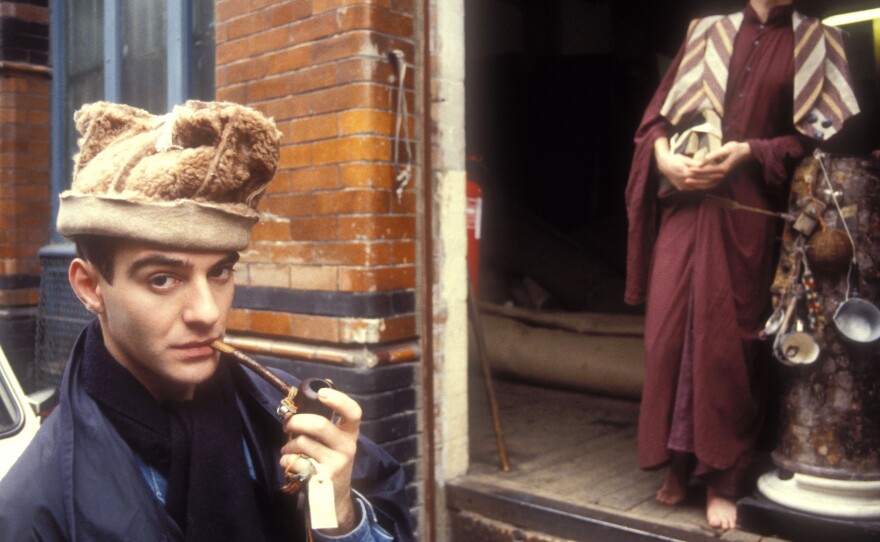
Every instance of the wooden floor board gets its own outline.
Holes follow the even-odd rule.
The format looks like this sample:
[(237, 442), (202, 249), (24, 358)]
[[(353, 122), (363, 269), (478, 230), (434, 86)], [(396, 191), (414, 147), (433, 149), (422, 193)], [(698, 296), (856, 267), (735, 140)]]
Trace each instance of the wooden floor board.
[(654, 501), (653, 492), (645, 490), (654, 486), (656, 478), (654, 474), (633, 469), (628, 473), (622, 473), (618, 478), (618, 482), (613, 486), (613, 490), (609, 490), (596, 501), (599, 505), (606, 506), (623, 511), (630, 510), (647, 500)]
[[(653, 498), (664, 477), (663, 471), (647, 472), (638, 469), (636, 441), (637, 437), (638, 403), (575, 392), (550, 389), (499, 380), (494, 382), (502, 426), (512, 466), (511, 472), (500, 472), (497, 446), (482, 382), (478, 379), (471, 387), (471, 467), (468, 478), (516, 492), (526, 493), (575, 505), (587, 506), (663, 526), (672, 526), (699, 534), (719, 536), (705, 525), (703, 488), (697, 487), (683, 504), (673, 507), (660, 505)], [(760, 540), (748, 533), (726, 535), (727, 540), (749, 542)]]

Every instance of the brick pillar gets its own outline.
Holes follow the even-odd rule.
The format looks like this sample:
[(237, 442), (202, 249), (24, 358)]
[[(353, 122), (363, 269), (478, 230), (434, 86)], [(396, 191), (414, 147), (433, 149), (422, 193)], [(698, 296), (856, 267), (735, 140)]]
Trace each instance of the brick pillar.
[[(283, 134), (280, 166), (260, 206), (266, 215), (254, 230), (254, 240), (236, 272), (237, 290), (229, 326), (229, 342), (265, 355), (262, 360), (303, 376), (330, 376), (344, 390), (358, 397), (365, 411), (362, 430), (406, 465), (414, 507), (418, 499), (414, 467), (419, 453), (415, 388), (417, 383), (416, 278), (416, 199), (412, 182), (397, 195), (394, 180), (402, 164), (393, 163), (398, 101), (398, 66), (392, 59), (392, 51), (400, 50), (409, 66), (404, 88), (409, 113), (413, 112), (414, 17), (412, 0), (353, 1), (349, 0), (259, 1), (218, 0), (216, 4), (216, 98), (250, 105), (273, 117)], [(294, 348), (320, 347), (351, 354), (353, 361), (300, 362), (304, 354), (283, 354)], [(401, 163), (408, 158), (405, 145), (399, 146)], [(410, 115), (409, 134), (415, 133)]]
[(0, 1), (0, 343), (25, 389), (30, 390), (34, 385), (33, 365), (34, 327), (40, 277), (38, 250), (49, 241), (50, 191), (49, 161), (50, 147), (50, 71), (48, 67), (48, 0), (31, 0), (25, 3)]

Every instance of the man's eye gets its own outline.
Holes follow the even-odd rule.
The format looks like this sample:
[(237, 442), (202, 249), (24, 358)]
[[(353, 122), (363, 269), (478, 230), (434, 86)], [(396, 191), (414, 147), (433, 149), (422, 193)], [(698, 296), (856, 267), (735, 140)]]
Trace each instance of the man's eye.
[(167, 288), (171, 287), (174, 283), (174, 278), (168, 275), (157, 275), (149, 279), (149, 284), (154, 287), (159, 288)]
[(234, 271), (232, 267), (224, 267), (212, 270), (209, 274), (209, 277), (220, 280), (225, 280), (229, 279), (233, 275)]

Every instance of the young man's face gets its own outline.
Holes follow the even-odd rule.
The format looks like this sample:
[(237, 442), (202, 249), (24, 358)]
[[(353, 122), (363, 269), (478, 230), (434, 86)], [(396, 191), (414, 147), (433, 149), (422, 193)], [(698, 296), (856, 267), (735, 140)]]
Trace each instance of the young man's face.
[(112, 285), (101, 277), (97, 280), (95, 291), (102, 305), (97, 312), (101, 321), (106, 346), (112, 355), (123, 365), (159, 400), (190, 398), (196, 384), (204, 381), (215, 372), (220, 355), (208, 345), (223, 336), (234, 292), (232, 268), (238, 259), (236, 252), (208, 252), (176, 251), (128, 241), (120, 244), (114, 255)]

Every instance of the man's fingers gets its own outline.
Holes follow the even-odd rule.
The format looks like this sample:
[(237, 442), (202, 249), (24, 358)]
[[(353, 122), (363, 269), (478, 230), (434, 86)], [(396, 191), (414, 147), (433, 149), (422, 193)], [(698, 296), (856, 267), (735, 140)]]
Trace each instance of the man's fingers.
[(319, 390), (318, 397), (321, 402), (334, 410), (338, 418), (338, 425), (343, 431), (350, 432), (355, 432), (359, 431), (359, 426), (362, 415), (362, 411), (358, 403), (344, 393), (334, 389), (326, 388)]
[[(290, 436), (290, 440), (281, 448), (281, 465), (286, 468), (288, 463), (296, 462), (299, 453), (312, 458), (322, 465), (332, 465), (331, 470), (339, 469), (344, 465), (350, 464), (355, 455), (362, 411), (358, 404), (345, 394), (337, 390), (326, 388), (319, 390), (318, 398), (321, 403), (333, 410), (340, 420), (336, 423), (318, 414), (299, 414), (288, 417), (284, 423), (284, 431)], [(300, 458), (300, 462), (293, 464), (292, 468), (298, 472), (308, 466)]]
[(282, 449), (282, 453), (304, 453), (322, 462), (328, 451), (333, 451), (344, 455), (354, 457), (362, 412), (359, 405), (345, 394), (336, 390), (326, 388), (319, 391), (318, 398), (322, 403), (333, 410), (339, 418), (337, 423), (322, 416), (314, 414), (299, 414), (291, 416), (285, 421), (284, 430), (292, 438)]
[(333, 419), (328, 419), (316, 414), (301, 414), (288, 416), (284, 423), (284, 431), (291, 435), (304, 434), (319, 435), (328, 430), (330, 426), (335, 426), (345, 432), (355, 434), (359, 433), (359, 428), (362, 412), (360, 406), (352, 399), (340, 391), (328, 388), (320, 389), (317, 400), (334, 411)]
[(705, 163), (705, 160), (699, 160), (685, 155), (681, 155), (683, 165), (689, 168), (697, 168), (701, 166)]
[(310, 467), (309, 461), (303, 457), (302, 453), (283, 453), (280, 459), (280, 463), (281, 467), (290, 472), (297, 473), (304, 471)]
[(707, 178), (717, 176), (722, 176), (727, 172), (723, 162), (719, 163), (708, 163), (692, 169), (691, 168), (689, 177), (700, 178)]
[[(311, 414), (303, 414), (291, 417), (285, 425), (284, 429), (287, 434), (291, 436), (292, 440), (286, 444), (283, 450), (290, 453), (301, 452), (316, 458), (315, 451), (306, 447), (309, 442), (329, 448), (347, 452), (355, 446), (355, 442), (358, 434), (357, 427), (351, 432), (344, 427), (338, 426), (322, 416)], [(302, 443), (301, 447), (297, 448), (293, 447), (297, 443)]]
[(705, 157), (705, 163), (711, 163), (726, 159), (730, 154), (730, 150), (722, 148), (712, 152), (708, 153)]
[[(305, 435), (300, 435), (284, 445), (281, 450), (282, 458), (289, 457), (288, 461), (293, 461), (300, 454), (313, 458), (320, 464), (327, 465), (344, 462), (346, 458), (353, 458), (356, 451), (356, 443), (343, 438), (333, 439), (332, 445)], [(341, 434), (337, 429), (337, 435)], [(297, 465), (303, 466), (301, 462)]]
[(323, 455), (325, 451), (329, 449), (338, 451), (342, 453), (353, 453), (357, 442), (348, 435), (335, 427), (332, 427), (324, 432), (314, 433), (303, 431), (291, 434), (292, 438), (282, 446), (282, 453), (294, 454), (297, 453), (302, 453), (311, 457), (316, 458)]

